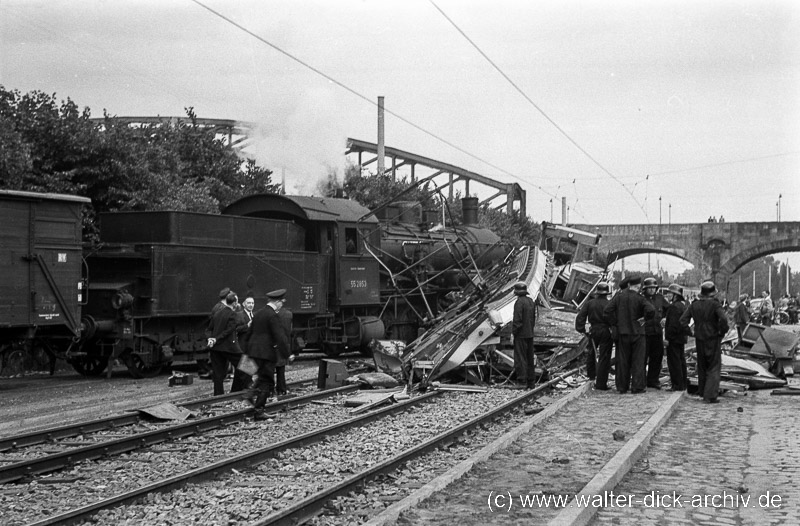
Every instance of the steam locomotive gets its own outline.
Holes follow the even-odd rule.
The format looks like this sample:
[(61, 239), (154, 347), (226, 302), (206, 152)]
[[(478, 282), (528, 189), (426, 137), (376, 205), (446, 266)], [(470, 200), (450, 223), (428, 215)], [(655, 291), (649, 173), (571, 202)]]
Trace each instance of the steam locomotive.
[(0, 261), (0, 357), (6, 372), (24, 359), (63, 358), (84, 376), (102, 375), (112, 360), (121, 360), (135, 377), (152, 376), (174, 361), (195, 361), (209, 358), (204, 331), (219, 290), (228, 286), (241, 297), (253, 296), (257, 307), (265, 304), (267, 291), (287, 288), (288, 308), (295, 314), (292, 342), (295, 351), (313, 347), (333, 356), (350, 349), (368, 353), (368, 343), (375, 338), (413, 340), (422, 321), (432, 318), (449, 303), (448, 296), (509, 253), (492, 231), (477, 227), (477, 198), (465, 199), (463, 225), (455, 227), (437, 225), (413, 203), (395, 203), (376, 214), (349, 199), (258, 194), (233, 202), (220, 215), (170, 211), (122, 212), (100, 214), (100, 243), (88, 248), (81, 245), (81, 209), (89, 200), (75, 196), (0, 190), (0, 221), (6, 226), (0, 234), (4, 254)]

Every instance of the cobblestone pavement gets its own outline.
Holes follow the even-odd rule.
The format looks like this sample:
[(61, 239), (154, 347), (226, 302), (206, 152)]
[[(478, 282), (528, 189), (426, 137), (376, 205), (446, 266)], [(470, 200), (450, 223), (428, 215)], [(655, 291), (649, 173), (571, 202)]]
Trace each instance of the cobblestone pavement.
[(554, 504), (523, 507), (520, 500), (527, 496), (543, 498), (572, 495), (580, 491), (626, 442), (614, 440), (614, 431), (624, 432), (625, 440), (629, 440), (672, 393), (649, 390), (646, 394), (620, 395), (613, 391), (591, 391), (540, 424), (509, 448), (499, 452), (487, 462), (479, 465), (467, 475), (415, 508), (403, 513), (397, 523), (403, 525), (428, 524), (469, 526), (474, 525), (545, 524), (556, 516), (560, 508)]
[(651, 440), (651, 446), (645, 455), (614, 490), (617, 495), (632, 494), (639, 501), (624, 507), (608, 507), (600, 509), (592, 524), (596, 526), (634, 524), (647, 526), (666, 525), (800, 525), (800, 464), (797, 453), (798, 430), (800, 426), (800, 400), (797, 396), (770, 396), (770, 390), (751, 391), (745, 396), (730, 394), (720, 397), (720, 404), (714, 405), (704, 403), (695, 397), (685, 397), (671, 418)]

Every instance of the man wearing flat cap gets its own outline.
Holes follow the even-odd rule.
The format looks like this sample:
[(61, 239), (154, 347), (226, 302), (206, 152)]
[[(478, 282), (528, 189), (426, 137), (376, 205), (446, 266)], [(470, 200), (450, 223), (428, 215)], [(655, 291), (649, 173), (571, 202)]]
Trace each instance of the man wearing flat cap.
[(214, 396), (224, 394), (224, 382), (229, 366), (234, 367), (234, 374), (231, 392), (244, 390), (248, 381), (247, 375), (235, 367), (243, 354), (239, 345), (236, 331), (237, 319), (234, 310), (239, 300), (235, 292), (228, 292), (225, 301), (225, 306), (217, 311), (211, 319), (206, 330), (210, 351)]
[(218, 312), (226, 307), (226, 299), (231, 290), (229, 287), (225, 287), (220, 291), (218, 296), (219, 300), (212, 308), (210, 316), (211, 319)]
[(690, 326), (690, 321), (694, 319), (694, 333), (696, 345), (698, 384), (698, 395), (710, 403), (718, 403), (718, 399), (721, 369), (721, 341), (729, 328), (727, 318), (721, 304), (716, 298), (717, 289), (714, 283), (709, 280), (701, 284), (701, 291), (697, 301), (690, 304), (680, 318), (681, 327), (688, 331)]
[(686, 309), (683, 294), (683, 289), (680, 285), (673, 283), (669, 287), (665, 297), (669, 303), (665, 313), (664, 324), (665, 337), (667, 341), (667, 347), (666, 351), (668, 368), (671, 382), (671, 390), (676, 391), (684, 391), (687, 386), (687, 369), (685, 355), (685, 346), (689, 332), (681, 326), (680, 319)]
[(257, 379), (255, 386), (257, 395), (252, 403), (257, 410), (264, 407), (268, 399), (274, 397), (275, 385), (275, 368), (280, 358), (288, 359), (290, 354), (288, 338), (278, 313), (286, 301), (286, 289), (280, 289), (267, 293), (268, 304), (254, 315), (247, 340), (247, 354), (258, 364)]
[[(593, 298), (583, 303), (576, 317), (575, 324), (575, 329), (589, 338), (589, 346), (587, 350), (587, 375), (591, 380), (595, 380), (595, 390), (608, 390), (607, 382), (610, 368), (611, 356), (613, 341), (610, 329), (603, 315), (604, 309), (609, 302), (608, 297), (610, 290), (608, 283), (602, 282), (597, 284), (593, 294)], [(590, 322), (590, 332), (586, 332), (586, 321)]]
[(646, 389), (645, 372), (645, 364), (646, 354), (644, 325), (646, 320), (653, 318), (656, 309), (639, 293), (642, 281), (641, 277), (633, 277), (628, 280), (628, 285), (626, 289), (622, 290), (605, 306), (603, 314), (607, 324), (611, 327), (615, 327), (618, 339), (615, 383), (619, 393), (624, 394), (630, 390), (633, 394), (644, 393)]
[(514, 348), (514, 359), (516, 378), (517, 383), (531, 389), (535, 387), (535, 361), (533, 347), (534, 330), (536, 319), (535, 304), (528, 294), (526, 283), (520, 281), (514, 285), (514, 293), (517, 297), (514, 307), (512, 326), (512, 337)]

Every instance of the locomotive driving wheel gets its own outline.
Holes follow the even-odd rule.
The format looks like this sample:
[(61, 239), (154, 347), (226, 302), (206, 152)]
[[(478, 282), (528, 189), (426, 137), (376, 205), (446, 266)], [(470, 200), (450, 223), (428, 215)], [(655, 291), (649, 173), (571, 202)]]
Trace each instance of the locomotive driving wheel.
[(87, 356), (83, 357), (70, 359), (70, 363), (75, 370), (82, 375), (87, 376), (101, 376), (106, 369), (109, 361), (108, 357), (102, 356)]

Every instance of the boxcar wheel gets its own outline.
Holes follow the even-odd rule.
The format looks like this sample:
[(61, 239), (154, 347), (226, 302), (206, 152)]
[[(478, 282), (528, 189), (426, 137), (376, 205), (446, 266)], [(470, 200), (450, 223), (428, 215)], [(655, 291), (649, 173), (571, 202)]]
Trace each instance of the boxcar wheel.
[(0, 346), (0, 373), (3, 376), (18, 377), (23, 377), (25, 374), (25, 354), (22, 350), (9, 346), (2, 348)]
[(87, 376), (98, 376), (102, 375), (108, 365), (108, 357), (94, 357), (90, 356), (88, 357), (84, 357), (71, 360), (70, 363), (75, 370), (82, 375)]
[(152, 378), (159, 375), (164, 365), (160, 363), (156, 364), (147, 365), (140, 356), (131, 352), (126, 352), (122, 357), (123, 361), (125, 364), (132, 377), (137, 379), (144, 378)]

